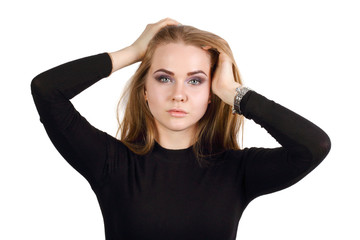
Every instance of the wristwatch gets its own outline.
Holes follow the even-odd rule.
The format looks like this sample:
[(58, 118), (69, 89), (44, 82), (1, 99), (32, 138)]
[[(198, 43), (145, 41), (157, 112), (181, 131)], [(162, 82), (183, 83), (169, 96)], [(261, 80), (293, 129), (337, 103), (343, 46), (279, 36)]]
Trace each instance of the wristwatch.
[(242, 113), (240, 109), (240, 105), (241, 101), (244, 96), (250, 89), (246, 87), (237, 87), (236, 90), (236, 94), (234, 98), (234, 105), (232, 111), (233, 114), (236, 114), (234, 113), (241, 115)]

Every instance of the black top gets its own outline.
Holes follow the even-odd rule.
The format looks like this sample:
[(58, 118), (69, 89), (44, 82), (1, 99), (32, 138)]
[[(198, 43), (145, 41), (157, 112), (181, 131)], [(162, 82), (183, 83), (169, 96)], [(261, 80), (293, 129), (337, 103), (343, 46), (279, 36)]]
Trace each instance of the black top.
[(253, 120), (267, 130), (283, 146), (278, 148), (250, 148), (227, 151), (219, 157), (220, 163), (208, 168), (200, 168), (196, 160), (191, 147), (180, 150), (168, 150), (156, 143), (154, 150), (145, 156), (136, 155), (125, 146), (121, 141), (94, 127), (76, 110), (70, 101), (77, 94), (111, 73), (112, 67), (111, 59), (106, 52), (67, 63), (49, 70), (35, 77), (31, 84), (32, 94), (42, 122), (50, 139), (66, 161), (88, 180), (98, 199), (103, 215), (107, 240), (133, 239), (182, 240), (235, 240), (239, 219), (248, 203), (258, 196), (283, 189), (297, 182), (311, 171), (323, 160), (330, 150), (330, 140), (326, 133), (309, 121), (293, 112), (253, 91), (249, 91), (244, 97), (241, 103), (241, 110), (245, 117)]

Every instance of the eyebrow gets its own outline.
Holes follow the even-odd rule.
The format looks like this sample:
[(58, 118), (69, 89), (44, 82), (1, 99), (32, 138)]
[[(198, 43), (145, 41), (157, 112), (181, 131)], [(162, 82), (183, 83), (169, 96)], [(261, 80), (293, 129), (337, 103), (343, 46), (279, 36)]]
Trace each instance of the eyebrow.
[[(196, 74), (201, 73), (205, 75), (206, 77), (207, 75), (206, 73), (201, 70), (195, 70), (197, 71), (189, 72), (188, 71), (187, 76), (195, 75)], [(154, 72), (154, 74), (158, 72), (164, 72), (172, 76), (176, 75), (172, 72), (168, 70), (164, 69), (158, 69), (158, 70)]]

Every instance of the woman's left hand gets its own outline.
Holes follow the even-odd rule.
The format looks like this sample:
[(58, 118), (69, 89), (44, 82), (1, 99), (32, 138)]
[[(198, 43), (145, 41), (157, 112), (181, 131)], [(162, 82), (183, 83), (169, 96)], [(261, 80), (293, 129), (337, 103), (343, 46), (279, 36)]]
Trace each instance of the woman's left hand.
[[(234, 102), (234, 97), (236, 93), (236, 88), (242, 86), (235, 81), (232, 66), (232, 61), (230, 57), (224, 53), (220, 51), (218, 61), (216, 69), (214, 74), (212, 78), (212, 92), (218, 96), (221, 100), (230, 105), (233, 106)], [(210, 47), (203, 47), (204, 51), (210, 49)]]

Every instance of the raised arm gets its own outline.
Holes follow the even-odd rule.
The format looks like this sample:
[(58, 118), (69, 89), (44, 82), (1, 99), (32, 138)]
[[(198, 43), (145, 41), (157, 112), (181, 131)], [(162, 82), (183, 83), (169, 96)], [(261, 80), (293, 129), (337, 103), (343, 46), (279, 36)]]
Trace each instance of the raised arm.
[(109, 140), (107, 134), (95, 128), (75, 109), (70, 100), (72, 98), (88, 87), (110, 74), (112, 68), (111, 59), (107, 53), (101, 54), (80, 59), (66, 63), (46, 71), (40, 74), (33, 79), (31, 83), (31, 92), (42, 123), (49, 137), (56, 148), (59, 152), (68, 162), (72, 166), (86, 178), (92, 185), (100, 183), (102, 176), (101, 170), (104, 168), (107, 154), (107, 149), (106, 142)]
[[(313, 123), (290, 110), (274, 102), (255, 92), (250, 90), (243, 97), (240, 104), (240, 110), (245, 117), (253, 120), (262, 127), (281, 144), (282, 147), (273, 149), (265, 148), (255, 148), (245, 149), (242, 160), (242, 171), (244, 191), (243, 193), (247, 202), (249, 202), (256, 197), (265, 194), (280, 190), (290, 186), (298, 181), (305, 176), (317, 166), (326, 156), (330, 150), (331, 144), (329, 137), (325, 132)], [(233, 105), (235, 93), (235, 88), (241, 84), (234, 82), (230, 58), (220, 52), (218, 67), (215, 73), (212, 87), (214, 92), (226, 103)]]
[(134, 44), (121, 50), (111, 53), (104, 53), (83, 58), (60, 65), (44, 72), (35, 77), (31, 83), (31, 92), (41, 120), (49, 137), (60, 154), (79, 172), (90, 182), (92, 186), (101, 184), (106, 176), (106, 166), (111, 155), (109, 148), (114, 139), (107, 134), (94, 127), (75, 109), (70, 100), (75, 96), (98, 81), (108, 76), (113, 72), (133, 63), (141, 60), (146, 50), (148, 42), (157, 31), (163, 26), (170, 24), (179, 24), (175, 21), (170, 19), (164, 19), (155, 24), (148, 25), (144, 32)]
[(247, 150), (244, 159), (244, 183), (246, 191), (247, 200), (250, 201), (258, 196), (284, 189), (294, 184), (304, 177), (316, 167), (327, 155), (331, 147), (331, 143), (327, 134), (316, 125), (292, 111), (276, 103), (253, 91), (249, 91), (242, 100), (241, 105), (241, 110), (246, 118), (251, 119), (262, 127), (281, 144), (282, 147), (273, 149), (261, 148), (251, 148)]

